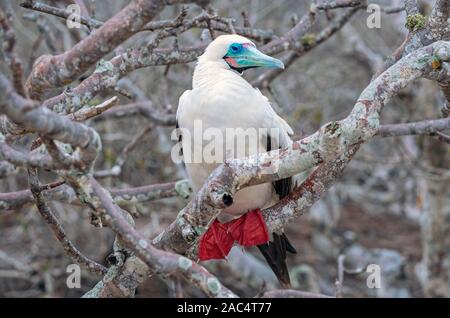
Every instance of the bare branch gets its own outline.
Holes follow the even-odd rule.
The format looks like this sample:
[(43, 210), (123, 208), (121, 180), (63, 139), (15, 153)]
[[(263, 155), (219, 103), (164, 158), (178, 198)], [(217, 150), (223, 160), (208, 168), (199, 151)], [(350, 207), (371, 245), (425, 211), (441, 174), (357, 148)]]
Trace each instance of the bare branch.
[(0, 26), (3, 30), (4, 34), (4, 39), (3, 48), (7, 59), (7, 63), (10, 67), (13, 79), (14, 89), (22, 96), (26, 96), (24, 85), (23, 66), (21, 61), (16, 55), (14, 50), (16, 41), (14, 33), (10, 26), (10, 21), (8, 21), (8, 17), (0, 7)]
[(408, 135), (416, 135), (431, 134), (439, 132), (445, 130), (450, 129), (450, 118), (445, 118), (443, 119), (427, 120), (418, 122), (410, 123), (397, 124), (385, 125), (381, 125), (377, 135), (383, 137), (401, 136)]
[(125, 163), (129, 153), (133, 150), (141, 139), (147, 135), (149, 131), (153, 128), (153, 123), (146, 126), (132, 138), (132, 139), (123, 149), (121, 153), (116, 160), (116, 162), (113, 167), (107, 170), (100, 171), (96, 171), (94, 175), (97, 178), (102, 178), (112, 176), (119, 176)]
[[(35, 1), (27, 1), (20, 4), (21, 7), (56, 16), (65, 19), (69, 18), (71, 14), (69, 11), (65, 10)], [(100, 21), (86, 16), (80, 15), (80, 23), (87, 26), (90, 30), (100, 27), (104, 23)]]
[(438, 139), (449, 144), (450, 144), (450, 136), (446, 134), (440, 132), (436, 132), (436, 134), (438, 137)]
[(0, 178), (4, 178), (8, 176), (16, 174), (18, 171), (15, 166), (8, 162), (2, 161), (0, 161)]
[(261, 298), (333, 298), (335, 297), (325, 295), (302, 291), (289, 289), (285, 289), (281, 290), (274, 290), (268, 291), (262, 294)]
[(304, 36), (315, 22), (316, 12), (313, 10), (309, 10), (295, 26), (285, 34), (279, 38), (273, 40), (261, 48), (262, 51), (268, 54), (272, 54), (277, 53), (284, 51), (288, 49), (298, 49), (301, 45), (300, 39)]
[(36, 62), (31, 73), (26, 82), (26, 88), (28, 92), (33, 99), (42, 99), (42, 93), (46, 90), (50, 88), (62, 86), (74, 80), (83, 73), (103, 56), (113, 50), (116, 46), (136, 33), (149, 21), (164, 8), (165, 1), (161, 0), (137, 0), (132, 2), (88, 36), (69, 50), (59, 55), (54, 56), (48, 55), (41, 56)]
[[(38, 167), (48, 169), (67, 169), (74, 166), (79, 166), (79, 162), (76, 161), (69, 157), (66, 158), (65, 162), (59, 162), (54, 160), (47, 154), (42, 154), (41, 152), (33, 153), (27, 153), (19, 151), (15, 149), (10, 146), (5, 142), (0, 140), (0, 160), (4, 160), (10, 162), (16, 166), (25, 167)], [(2, 136), (0, 133), (0, 139)]]
[(67, 114), (75, 111), (79, 109), (89, 102), (96, 94), (106, 89), (116, 85), (119, 79), (130, 72), (139, 68), (155, 65), (162, 65), (193, 62), (197, 57), (203, 53), (205, 46), (201, 46), (176, 50), (172, 49), (152, 49), (150, 52), (147, 47), (134, 49), (115, 57), (109, 61), (102, 62), (97, 68), (97, 70), (69, 93), (64, 93), (44, 101), (43, 105), (61, 114)]
[[(157, 65), (166, 65), (192, 62), (204, 52), (205, 44), (190, 48), (178, 49), (157, 49), (145, 47), (137, 48), (131, 50), (108, 61), (101, 63), (95, 72), (69, 93), (63, 93), (44, 102), (44, 106), (48, 107), (59, 113), (67, 114), (79, 109), (98, 93), (115, 85), (120, 78), (133, 71), (139, 68)], [(291, 61), (286, 63), (291, 64), (293, 60), (297, 58), (317, 45), (325, 41), (344, 25), (348, 20), (358, 9), (354, 8), (339, 18), (328, 27), (323, 30), (313, 42), (310, 47), (302, 44), (301, 37), (307, 32), (314, 21), (315, 13), (311, 11), (305, 15), (303, 19), (291, 30), (282, 37), (273, 41), (262, 47), (262, 51), (268, 54), (273, 54), (282, 52), (291, 49), (296, 49), (301, 51), (292, 54)], [(178, 33), (188, 30), (190, 25), (195, 24), (196, 19), (200, 21), (210, 16), (204, 14), (197, 17), (180, 29), (175, 29), (169, 33), (162, 34), (162, 37), (169, 36), (174, 32)], [(265, 76), (269, 78), (275, 78), (280, 72), (276, 71)], [(174, 116), (163, 120), (167, 124), (173, 124), (174, 120)], [(267, 82), (265, 78), (258, 79), (257, 87), (260, 83)]]
[[(316, 35), (307, 35), (303, 34), (302, 40), (300, 40), (301, 46), (292, 52), (288, 53), (283, 59), (286, 69), (294, 63), (297, 59), (302, 57), (308, 52), (327, 40), (343, 27), (358, 10), (358, 8), (351, 9), (337, 18), (333, 21), (319, 33)], [(267, 88), (274, 79), (284, 71), (280, 69), (276, 69), (263, 72), (256, 80), (252, 82), (252, 85), (261, 88)], [(309, 20), (310, 18), (308, 13), (303, 19)], [(304, 32), (308, 32), (309, 29), (304, 29)]]
[[(181, 180), (179, 181), (166, 183), (147, 185), (138, 187), (121, 189), (113, 189), (109, 190), (114, 200), (118, 204), (135, 203), (147, 202), (172, 197), (188, 198), (192, 191), (187, 180)], [(33, 198), (30, 189), (6, 193), (0, 193), (0, 209), (4, 211), (12, 210), (33, 202)], [(68, 186), (56, 183), (48, 185), (43, 191), (44, 198), (48, 201), (57, 201), (67, 203), (75, 204), (77, 199), (76, 195), (72, 189)]]
[(365, 1), (357, 0), (337, 0), (333, 1), (327, 1), (318, 4), (314, 7), (319, 10), (327, 10), (340, 8), (361, 6), (360, 5)]
[(11, 84), (4, 76), (0, 74), (0, 114), (6, 114), (11, 120), (27, 129), (71, 145), (78, 147), (78, 153), (74, 154), (79, 156), (79, 161), (84, 164), (84, 169), (90, 169), (94, 161), (101, 146), (101, 142), (97, 133), (92, 129), (79, 123), (74, 122), (67, 118), (57, 115), (44, 107), (40, 107), (28, 100), (15, 93)]
[[(141, 234), (136, 231), (128, 222), (118, 210), (106, 191), (99, 185), (95, 179), (91, 178), (91, 182), (94, 194), (98, 197), (104, 209), (104, 212), (109, 216), (108, 221), (109, 225), (121, 238), (124, 244), (136, 252), (139, 257), (158, 274), (173, 274), (178, 273), (201, 289), (208, 297), (232, 298), (237, 297), (234, 293), (221, 284), (218, 279), (201, 266), (182, 256), (160, 250), (156, 248)], [(99, 294), (102, 290), (100, 285)], [(95, 296), (90, 293), (89, 296)]]
[(81, 122), (99, 115), (115, 106), (118, 100), (117, 96), (113, 96), (113, 97), (93, 107), (84, 109), (80, 109), (80, 110), (74, 113), (68, 115), (68, 118), (75, 121)]
[(67, 236), (62, 226), (57, 218), (47, 205), (42, 195), (42, 188), (39, 183), (37, 172), (33, 169), (29, 169), (29, 181), (32, 194), (36, 202), (37, 209), (43, 218), (48, 224), (53, 233), (60, 243), (67, 255), (76, 263), (84, 267), (91, 272), (97, 275), (106, 275), (107, 270), (104, 266), (88, 258), (78, 250)]

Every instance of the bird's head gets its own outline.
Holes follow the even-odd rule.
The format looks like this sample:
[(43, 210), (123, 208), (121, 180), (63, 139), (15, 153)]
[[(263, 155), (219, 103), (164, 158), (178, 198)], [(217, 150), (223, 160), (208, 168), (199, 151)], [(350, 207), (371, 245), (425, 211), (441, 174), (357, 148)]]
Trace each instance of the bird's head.
[(209, 44), (201, 58), (202, 60), (215, 62), (220, 61), (225, 62), (228, 67), (240, 73), (247, 69), (259, 67), (284, 68), (283, 62), (279, 60), (264, 54), (258, 50), (253, 42), (246, 38), (238, 35), (221, 35)]

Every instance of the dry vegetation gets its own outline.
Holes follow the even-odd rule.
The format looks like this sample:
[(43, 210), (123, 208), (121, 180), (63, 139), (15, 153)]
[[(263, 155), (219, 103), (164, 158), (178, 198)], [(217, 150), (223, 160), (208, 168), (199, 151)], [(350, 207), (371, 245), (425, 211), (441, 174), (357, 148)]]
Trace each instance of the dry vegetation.
[[(0, 0), (0, 214), (0, 297), (151, 297), (312, 296), (374, 297), (450, 297), (450, 33), (448, 0), (300, 1), (116, 0), (12, 1)], [(174, 142), (170, 138), (179, 96), (190, 87), (194, 62), (214, 36), (234, 32), (251, 38), (263, 52), (282, 59), (287, 67), (284, 71), (250, 70), (244, 76), (270, 99), (274, 109), (294, 127), (296, 144), (287, 160), (269, 152), (262, 162), (246, 165), (244, 160), (234, 160), (219, 168), (198, 194), (192, 195), (182, 165), (175, 165), (169, 156)], [(274, 276), (254, 250), (234, 248), (228, 261), (196, 263), (196, 243), (204, 228), (224, 207), (224, 194), (233, 196), (238, 186), (277, 180), (283, 175), (261, 175), (259, 167), (274, 159), (308, 177), (287, 199), (262, 212), (270, 230), (284, 226), (299, 253), (288, 260), (295, 291), (279, 290)], [(382, 289), (371, 289), (366, 287), (366, 266), (373, 263), (382, 266)], [(82, 267), (81, 289), (66, 287), (66, 266), (75, 262)], [(81, 8), (82, 27), (69, 29), (66, 24), (69, 4), (76, 4)], [(367, 28), (368, 4), (377, 3), (381, 9), (381, 28)]]

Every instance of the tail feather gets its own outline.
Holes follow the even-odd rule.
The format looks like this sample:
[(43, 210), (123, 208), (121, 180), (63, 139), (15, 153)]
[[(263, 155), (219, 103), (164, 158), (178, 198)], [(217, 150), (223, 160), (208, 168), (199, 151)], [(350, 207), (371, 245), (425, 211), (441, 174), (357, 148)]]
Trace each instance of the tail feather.
[(291, 285), (289, 273), (286, 262), (286, 250), (292, 253), (296, 253), (295, 249), (289, 241), (284, 233), (280, 235), (273, 232), (273, 242), (269, 242), (266, 244), (258, 245), (258, 248), (264, 257), (274, 273), (283, 288), (291, 288)]
[(290, 242), (285, 234), (283, 234), (285, 233), (281, 234), (281, 236), (284, 241), (286, 246), (286, 250), (291, 253), (293, 254), (297, 254), (297, 252), (295, 248)]

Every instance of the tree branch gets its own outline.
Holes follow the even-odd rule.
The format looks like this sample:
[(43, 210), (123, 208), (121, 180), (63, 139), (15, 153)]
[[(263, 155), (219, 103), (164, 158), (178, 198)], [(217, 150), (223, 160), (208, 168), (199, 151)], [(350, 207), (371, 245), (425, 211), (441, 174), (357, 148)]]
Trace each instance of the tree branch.
[[(201, 44), (196, 46), (187, 48), (169, 48), (161, 49), (145, 47), (135, 48), (115, 57), (109, 61), (104, 61), (97, 67), (96, 71), (76, 87), (72, 89), (70, 93), (64, 93), (49, 99), (44, 102), (45, 106), (59, 113), (66, 114), (75, 111), (90, 101), (95, 95), (104, 90), (116, 85), (119, 79), (131, 72), (137, 69), (150, 66), (188, 63), (196, 60), (204, 51), (206, 45)], [(292, 53), (295, 59), (329, 38), (345, 24), (348, 20), (359, 8), (352, 8), (329, 26), (322, 31), (310, 46), (302, 44), (302, 38), (314, 21), (315, 15), (314, 11), (309, 11), (304, 17), (296, 26), (281, 37), (273, 40), (260, 49), (267, 54), (277, 54), (292, 49), (300, 51), (296, 53)], [(189, 24), (194, 24), (196, 20), (202, 21), (206, 17), (201, 15), (193, 19)], [(180, 29), (175, 29), (169, 32), (183, 32), (187, 30), (187, 26)], [(267, 77), (275, 78), (280, 72), (274, 72), (274, 74), (268, 73)], [(266, 78), (258, 79), (257, 86), (263, 83), (267, 82)], [(169, 120), (172, 124), (173, 116)]]
[[(295, 61), (303, 56), (308, 52), (323, 43), (341, 29), (360, 8), (354, 8), (347, 11), (332, 22), (320, 32), (316, 35), (305, 36), (306, 32), (308, 32), (309, 28), (302, 29), (304, 33), (298, 35), (304, 40), (300, 40), (300, 47), (289, 53), (282, 59), (285, 65), (285, 69), (292, 65)], [(252, 82), (252, 85), (259, 88), (267, 88), (274, 79), (285, 70), (279, 69), (272, 69), (274, 70), (269, 70), (260, 75), (256, 80)], [(312, 23), (308, 14), (302, 18)]]
[(24, 84), (23, 66), (22, 63), (15, 53), (15, 45), (16, 41), (14, 32), (10, 26), (10, 21), (1, 8), (0, 9), (0, 26), (3, 30), (4, 36), (3, 35), (4, 42), (3, 46), (7, 62), (11, 71), (13, 79), (14, 88), (20, 95), (25, 97), (26, 95)]
[(97, 275), (106, 275), (107, 270), (104, 266), (86, 257), (78, 250), (67, 236), (61, 224), (45, 202), (42, 193), (42, 188), (39, 183), (36, 170), (31, 168), (28, 172), (28, 176), (31, 192), (36, 202), (37, 208), (42, 217), (47, 223), (55, 236), (60, 243), (67, 255), (76, 263), (83, 266), (91, 272)]
[[(179, 197), (187, 199), (192, 191), (187, 180), (178, 180), (180, 181), (165, 183), (148, 185), (122, 189), (113, 189), (109, 190), (114, 200), (117, 204), (138, 203), (147, 202), (172, 197)], [(34, 199), (30, 190), (22, 190), (8, 193), (0, 193), (0, 210), (5, 211), (16, 209), (26, 204), (32, 203)], [(43, 189), (43, 197), (48, 201), (55, 201), (74, 204), (77, 199), (76, 195), (72, 189), (66, 185), (56, 184), (58, 185), (50, 184), (49, 188)]]
[(26, 88), (31, 98), (36, 99), (42, 99), (42, 95), (45, 90), (55, 87), (59, 87), (71, 82), (81, 75), (93, 64), (98, 61), (101, 57), (110, 52), (117, 46), (137, 32), (149, 21), (162, 10), (165, 4), (165, 0), (136, 0), (133, 1), (92, 33), (69, 50), (56, 56), (44, 55), (39, 58), (34, 65), (31, 73), (26, 82)]
[(264, 298), (336, 298), (334, 297), (321, 294), (314, 293), (302, 291), (289, 289), (284, 289), (280, 290), (274, 290), (268, 291), (264, 293), (259, 297)]
[(96, 131), (82, 124), (74, 122), (67, 118), (58, 115), (43, 107), (40, 107), (31, 101), (23, 98), (15, 92), (10, 82), (6, 79), (4, 75), (0, 74), (0, 114), (6, 114), (11, 120), (27, 129), (79, 148), (74, 152), (74, 157), (84, 165), (81, 170), (89, 170), (97, 156), (97, 152), (101, 149), (101, 141)]
[(412, 135), (433, 134), (445, 130), (450, 129), (450, 118), (445, 118), (443, 119), (428, 120), (411, 123), (393, 124), (380, 126), (377, 136), (386, 137)]
[[(120, 237), (123, 243), (131, 249), (149, 266), (158, 274), (172, 274), (179, 273), (186, 279), (198, 287), (210, 297), (231, 298), (237, 297), (234, 293), (221, 284), (218, 279), (201, 266), (185, 257), (157, 249), (141, 234), (136, 231), (128, 222), (119, 211), (108, 194), (95, 179), (91, 178), (90, 181), (94, 193), (99, 199), (106, 215), (108, 216), (108, 224)], [(87, 296), (99, 296), (103, 290), (103, 283), (98, 288), (94, 288), (92, 292), (88, 293)], [(98, 291), (96, 294), (93, 291)]]

